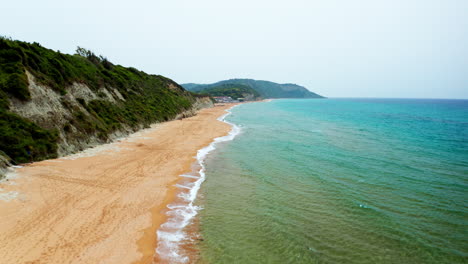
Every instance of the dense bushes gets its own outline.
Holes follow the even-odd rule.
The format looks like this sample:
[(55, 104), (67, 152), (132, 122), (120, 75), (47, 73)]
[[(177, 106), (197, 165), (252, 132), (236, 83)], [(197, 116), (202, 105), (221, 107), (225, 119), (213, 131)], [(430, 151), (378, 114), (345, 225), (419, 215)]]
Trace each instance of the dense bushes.
[[(70, 55), (43, 48), (39, 43), (28, 43), (0, 37), (0, 112), (2, 120), (0, 130), (1, 136), (0, 149), (19, 162), (27, 161), (31, 158), (37, 160), (55, 156), (56, 152), (57, 132), (42, 129), (29, 120), (25, 119), (13, 114), (8, 111), (8, 98), (14, 97), (24, 101), (30, 99), (26, 69), (35, 77), (37, 82), (53, 89), (59, 94), (63, 95), (67, 93), (66, 87), (74, 83), (84, 83), (102, 98), (87, 102), (79, 100), (80, 104), (86, 109), (89, 115), (84, 113), (70, 102), (62, 98), (62, 104), (73, 113), (73, 118), (66, 124), (56, 128), (70, 135), (74, 130), (72, 126), (76, 128), (84, 139), (90, 135), (96, 135), (105, 140), (109, 134), (125, 125), (133, 128), (150, 125), (150, 123), (172, 119), (179, 113), (190, 108), (195, 100), (193, 94), (184, 90), (181, 86), (171, 80), (159, 75), (149, 75), (134, 68), (128, 68), (118, 65), (114, 65), (102, 56), (98, 56), (88, 50), (78, 47), (76, 55)], [(98, 90), (103, 87), (109, 90), (116, 89), (125, 99), (114, 103), (105, 100), (105, 95)]]
[(29, 84), (25, 74), (15, 73), (11, 73), (8, 77), (4, 83), (4, 87), (5, 91), (12, 95), (21, 100), (26, 100), (30, 99), (30, 95), (28, 87)]
[(41, 128), (30, 121), (12, 113), (9, 113), (3, 110), (0, 110), (0, 149), (13, 159), (13, 162), (20, 163), (28, 162), (34, 160), (38, 160), (56, 157), (57, 147), (56, 141), (58, 136), (57, 131), (49, 131)]

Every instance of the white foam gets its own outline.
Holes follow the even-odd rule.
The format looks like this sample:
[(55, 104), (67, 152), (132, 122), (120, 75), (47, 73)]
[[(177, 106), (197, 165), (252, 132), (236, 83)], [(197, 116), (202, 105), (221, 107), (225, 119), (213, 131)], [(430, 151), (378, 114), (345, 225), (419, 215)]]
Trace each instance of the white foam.
[(231, 130), (228, 135), (221, 137), (215, 138), (211, 144), (199, 150), (198, 150), (196, 158), (200, 166), (199, 177), (185, 174), (180, 175), (181, 177), (192, 178), (196, 179), (196, 181), (187, 185), (176, 184), (177, 187), (184, 189), (188, 189), (188, 192), (182, 192), (177, 196), (181, 198), (187, 203), (183, 204), (170, 204), (166, 207), (170, 210), (166, 213), (168, 216), (168, 221), (161, 225), (161, 226), (157, 232), (158, 242), (158, 246), (156, 252), (160, 257), (163, 262), (174, 263), (187, 263), (190, 257), (184, 256), (180, 253), (180, 243), (188, 238), (183, 229), (186, 227), (197, 214), (201, 207), (195, 206), (194, 203), (201, 185), (205, 179), (205, 166), (204, 161), (207, 155), (216, 148), (216, 143), (233, 140), (240, 132), (240, 127), (225, 120), (226, 116), (228, 116), (235, 106), (226, 111), (226, 114), (216, 119), (232, 126)]
[(191, 187), (178, 184), (174, 185), (180, 188), (189, 189), (190, 191)]
[(195, 179), (199, 179), (201, 177), (186, 174), (179, 175), (182, 177), (191, 178)]

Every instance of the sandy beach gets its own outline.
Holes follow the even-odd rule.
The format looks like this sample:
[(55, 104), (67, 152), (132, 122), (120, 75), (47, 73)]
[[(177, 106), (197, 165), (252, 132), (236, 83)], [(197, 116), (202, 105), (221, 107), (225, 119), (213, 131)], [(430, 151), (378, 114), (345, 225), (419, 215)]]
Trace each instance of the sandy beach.
[(66, 158), (37, 162), (15, 170), (17, 175), (0, 183), (0, 244), (0, 263), (152, 263), (157, 242), (156, 231), (166, 218), (164, 212), (166, 205), (174, 199), (176, 190), (174, 185), (179, 179), (179, 175), (190, 171), (198, 150), (208, 145), (215, 138), (227, 134), (231, 128), (228, 124), (215, 120), (233, 105), (226, 105), (202, 110), (195, 117), (159, 124), (126, 139)]

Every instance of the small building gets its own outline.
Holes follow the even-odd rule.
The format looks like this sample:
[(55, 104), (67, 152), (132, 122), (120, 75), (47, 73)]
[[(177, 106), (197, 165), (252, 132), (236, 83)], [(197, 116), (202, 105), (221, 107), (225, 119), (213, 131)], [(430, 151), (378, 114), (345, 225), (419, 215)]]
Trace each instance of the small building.
[(232, 99), (231, 97), (227, 96), (215, 96), (213, 97), (217, 103), (228, 103), (239, 102), (237, 101)]

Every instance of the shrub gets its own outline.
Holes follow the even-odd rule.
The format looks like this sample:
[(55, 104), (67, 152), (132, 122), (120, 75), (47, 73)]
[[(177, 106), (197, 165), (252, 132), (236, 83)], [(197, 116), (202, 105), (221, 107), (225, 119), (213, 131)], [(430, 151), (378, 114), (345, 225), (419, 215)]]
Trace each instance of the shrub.
[[(56, 156), (58, 134), (59, 129), (67, 134), (74, 133), (73, 137), (85, 140), (91, 133), (105, 140), (109, 134), (125, 125), (135, 128), (174, 118), (177, 114), (191, 107), (195, 99), (192, 93), (186, 91), (176, 83), (169, 79), (158, 75), (150, 75), (131, 67), (127, 68), (120, 65), (114, 65), (102, 56), (97, 56), (91, 51), (78, 47), (76, 55), (63, 54), (43, 47), (37, 43), (28, 43), (0, 37), (0, 111), (1, 115), (0, 134), (0, 149), (19, 162), (42, 159)], [(29, 86), (26, 70), (33, 75), (38, 83), (48, 86), (63, 95), (66, 93), (66, 87), (75, 82), (85, 84), (97, 93), (101, 87), (111, 87), (119, 92), (126, 99), (113, 103), (102, 100), (94, 100), (87, 103), (82, 99), (77, 99), (80, 104), (87, 109), (88, 114), (83, 113), (77, 105), (62, 96), (62, 105), (72, 113), (69, 122), (62, 127), (58, 124), (50, 124), (58, 130), (53, 131), (41, 128), (30, 120), (22, 118), (8, 111), (8, 95), (23, 100), (30, 100)], [(102, 93), (98, 93), (101, 98), (106, 98)], [(72, 125), (80, 132), (75, 133)]]
[(8, 156), (12, 158), (15, 163), (20, 163), (29, 162), (35, 160), (41, 160), (49, 158), (53, 158), (57, 156), (57, 143), (58, 136), (57, 132), (43, 129), (28, 120), (17, 115), (0, 110), (0, 150), (4, 151)]
[(10, 74), (4, 88), (10, 94), (21, 100), (26, 100), (30, 99), (29, 84), (26, 75), (24, 74), (12, 73), (14, 74)]

